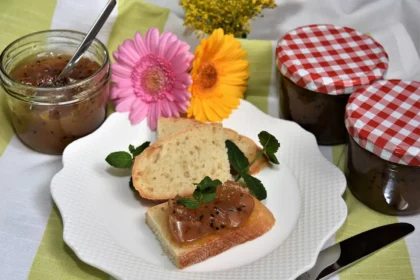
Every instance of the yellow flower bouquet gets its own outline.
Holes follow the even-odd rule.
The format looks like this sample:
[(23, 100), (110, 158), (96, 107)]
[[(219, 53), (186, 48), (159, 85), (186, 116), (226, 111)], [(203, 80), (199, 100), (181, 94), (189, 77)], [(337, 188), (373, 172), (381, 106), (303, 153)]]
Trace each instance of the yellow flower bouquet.
[(256, 17), (263, 16), (262, 11), (269, 8), (272, 9), (277, 7), (274, 0), (220, 0), (212, 1), (211, 5), (207, 0), (180, 0), (180, 4), (185, 11), (185, 15), (184, 26), (194, 29), (197, 36), (201, 37), (207, 34), (211, 34), (215, 29), (222, 28), (225, 34), (232, 34), (237, 38), (245, 38), (250, 31), (250, 20)]

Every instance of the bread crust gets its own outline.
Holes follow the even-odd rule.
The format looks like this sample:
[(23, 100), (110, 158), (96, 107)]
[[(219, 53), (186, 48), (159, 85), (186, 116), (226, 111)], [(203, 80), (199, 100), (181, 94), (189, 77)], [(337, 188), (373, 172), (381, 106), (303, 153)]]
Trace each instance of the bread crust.
[(190, 243), (177, 243), (172, 237), (169, 231), (167, 207), (167, 202), (150, 208), (146, 213), (146, 222), (158, 238), (163, 249), (174, 264), (179, 268), (184, 268), (193, 264), (201, 262), (209, 258), (217, 255), (233, 247), (259, 237), (269, 231), (275, 225), (275, 218), (269, 209), (254, 197), (255, 204), (254, 209), (250, 217), (244, 224), (237, 228), (231, 229), (225, 229)]

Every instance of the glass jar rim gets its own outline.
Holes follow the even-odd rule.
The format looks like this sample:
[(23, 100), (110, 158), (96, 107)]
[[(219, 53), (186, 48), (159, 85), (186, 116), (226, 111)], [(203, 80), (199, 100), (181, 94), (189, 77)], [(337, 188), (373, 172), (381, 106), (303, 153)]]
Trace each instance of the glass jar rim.
[[(104, 53), (105, 54), (105, 58), (103, 63), (101, 63), (100, 67), (97, 71), (87, 78), (68, 85), (57, 87), (43, 87), (33, 86), (21, 83), (11, 78), (4, 67), (3, 61), (7, 51), (11, 49), (14, 45), (28, 38), (38, 35), (56, 33), (54, 32), (60, 33), (59, 32), (63, 33), (80, 35), (84, 38), (87, 34), (79, 31), (65, 29), (49, 29), (35, 32), (25, 35), (13, 41), (4, 49), (0, 55), (0, 73), (12, 84), (17, 84), (23, 89), (31, 90), (35, 90), (40, 92), (51, 91), (51, 90), (58, 91), (63, 91), (71, 89), (76, 88), (82, 85), (93, 81), (97, 74), (102, 72), (106, 66), (110, 63), (109, 53), (105, 45), (98, 38), (94, 38), (93, 42), (97, 43)], [(18, 93), (13, 93), (20, 98), (25, 99), (29, 96)], [(32, 101), (38, 101), (36, 97)]]

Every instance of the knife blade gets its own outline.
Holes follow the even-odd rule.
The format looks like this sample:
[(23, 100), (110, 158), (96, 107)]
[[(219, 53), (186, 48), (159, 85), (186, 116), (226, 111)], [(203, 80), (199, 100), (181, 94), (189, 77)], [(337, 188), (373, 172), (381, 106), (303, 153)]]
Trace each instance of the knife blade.
[(324, 280), (371, 255), (381, 249), (389, 245), (410, 234), (415, 230), (414, 226), (408, 223), (395, 223), (388, 225), (377, 227), (354, 236), (321, 251), (313, 268), (299, 276), (296, 280)]

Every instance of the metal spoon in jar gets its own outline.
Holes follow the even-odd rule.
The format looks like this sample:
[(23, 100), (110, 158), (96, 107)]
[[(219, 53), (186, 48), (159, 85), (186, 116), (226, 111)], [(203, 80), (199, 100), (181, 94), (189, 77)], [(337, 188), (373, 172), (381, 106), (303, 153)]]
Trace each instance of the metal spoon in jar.
[(85, 52), (89, 47), (92, 43), (98, 33), (116, 5), (117, 4), (116, 0), (109, 0), (109, 1), (83, 40), (72, 57), (61, 72), (56, 78), (54, 82), (55, 83), (61, 79), (66, 77), (66, 76), (77, 64), (82, 57)]

